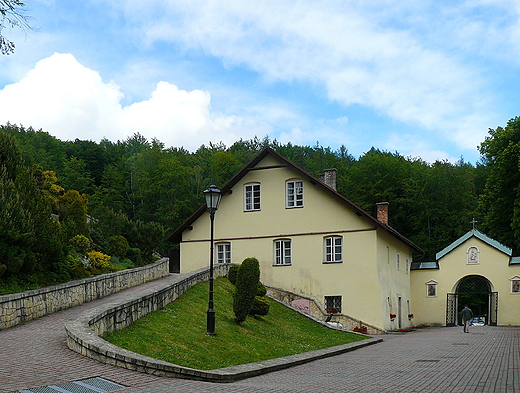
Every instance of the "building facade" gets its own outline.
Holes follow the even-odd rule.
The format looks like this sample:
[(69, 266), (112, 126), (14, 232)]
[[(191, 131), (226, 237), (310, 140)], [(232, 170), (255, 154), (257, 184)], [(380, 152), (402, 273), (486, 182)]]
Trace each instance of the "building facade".
[[(256, 257), (260, 263), (262, 282), (269, 286), (280, 288), (314, 300), (325, 310), (333, 308), (346, 315), (385, 330), (404, 328), (415, 324), (407, 316), (412, 313), (411, 266), (414, 253), (422, 253), (421, 249), (388, 225), (388, 203), (377, 204), (377, 217), (371, 216), (335, 190), (335, 170), (326, 170), (320, 180), (292, 163), (269, 147), (263, 150), (221, 189), (223, 195), (215, 219), (215, 263), (241, 263), (245, 258)], [(210, 224), (209, 214), (203, 206), (169, 236), (168, 240), (180, 244), (180, 272), (192, 271), (208, 265), (209, 256)]]
[(472, 309), (474, 316), (486, 324), (495, 325), (520, 325), (520, 259), (512, 256), (512, 250), (477, 230), (473, 229), (438, 253), (435, 262), (413, 262), (412, 267), (412, 296), (415, 308), (416, 322), (420, 323), (452, 326), (460, 323), (460, 312), (466, 303)]

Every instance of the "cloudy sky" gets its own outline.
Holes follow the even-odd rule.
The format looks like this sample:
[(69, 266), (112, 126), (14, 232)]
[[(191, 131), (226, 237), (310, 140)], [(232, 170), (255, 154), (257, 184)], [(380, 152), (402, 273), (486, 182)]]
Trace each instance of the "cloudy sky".
[(328, 146), (335, 150), (344, 144), (356, 158), (373, 147), (431, 161), (446, 159), (456, 161), (461, 157), (474, 164), (479, 158), (477, 147), (490, 129), (505, 125), (510, 118), (520, 115), (520, 3), (516, 0), (336, 0), (330, 1), (228, 0), (224, 1), (156, 0), (27, 0), (25, 9), (33, 31), (5, 28), (2, 34), (16, 42), (15, 54), (0, 57), (0, 125), (9, 122), (44, 130), (61, 139), (123, 140), (137, 132), (171, 146), (195, 150), (202, 144), (222, 142), (229, 146), (236, 140), (268, 136), (283, 143)]

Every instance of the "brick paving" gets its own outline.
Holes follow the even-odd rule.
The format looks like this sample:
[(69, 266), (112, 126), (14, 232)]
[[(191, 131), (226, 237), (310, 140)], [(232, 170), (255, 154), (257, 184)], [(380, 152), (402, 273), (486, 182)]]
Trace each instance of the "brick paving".
[(401, 335), (395, 334), (383, 335), (384, 342), (344, 354), (233, 383), (221, 384), (157, 377), (99, 363), (71, 351), (66, 346), (66, 339), (63, 323), (86, 309), (112, 300), (135, 297), (143, 287), (163, 286), (166, 281), (174, 282), (180, 278), (178, 274), (142, 285), (96, 301), (58, 312), (13, 328), (0, 331), (0, 393), (4, 393), (97, 376), (125, 385), (118, 393), (153, 393), (234, 392), (281, 393), (333, 391), (350, 392), (520, 392), (520, 327), (472, 327), (469, 334), (465, 334), (460, 327), (429, 328)]

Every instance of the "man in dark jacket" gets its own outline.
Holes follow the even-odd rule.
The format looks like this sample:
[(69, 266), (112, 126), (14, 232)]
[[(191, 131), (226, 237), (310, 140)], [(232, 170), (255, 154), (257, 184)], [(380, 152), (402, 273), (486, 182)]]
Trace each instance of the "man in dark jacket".
[(464, 328), (464, 332), (467, 333), (469, 333), (468, 327), (469, 327), (471, 319), (472, 319), (473, 315), (472, 311), (466, 304), (465, 306), (461, 313)]

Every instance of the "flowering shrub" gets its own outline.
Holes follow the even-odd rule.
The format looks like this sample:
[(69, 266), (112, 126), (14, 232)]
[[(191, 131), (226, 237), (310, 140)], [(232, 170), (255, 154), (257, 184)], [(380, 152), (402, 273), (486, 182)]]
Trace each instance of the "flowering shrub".
[(339, 313), (339, 310), (337, 308), (331, 307), (333, 308), (330, 308), (326, 311), (330, 314), (334, 314)]
[(109, 266), (110, 256), (97, 251), (92, 251), (87, 254), (90, 264), (94, 267), (99, 269), (100, 268), (107, 267)]
[(367, 333), (368, 328), (365, 326), (358, 326), (354, 327), (353, 331), (356, 332), (363, 333)]

